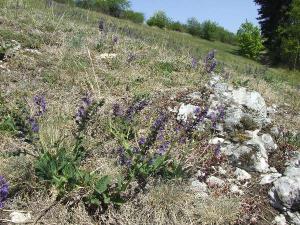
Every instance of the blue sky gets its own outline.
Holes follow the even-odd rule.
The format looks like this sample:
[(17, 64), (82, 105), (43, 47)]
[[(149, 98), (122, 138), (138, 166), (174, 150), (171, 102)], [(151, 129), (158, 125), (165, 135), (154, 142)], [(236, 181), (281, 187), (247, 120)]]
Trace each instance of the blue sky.
[(257, 7), (253, 0), (130, 0), (131, 4), (133, 10), (145, 13), (146, 18), (149, 18), (155, 11), (160, 10), (164, 10), (170, 18), (174, 20), (178, 20), (181, 22), (186, 22), (187, 18), (195, 17), (201, 22), (208, 19), (212, 20), (216, 22), (230, 31), (235, 32), (237, 31), (239, 27), (246, 19), (254, 24), (259, 25), (256, 19), (258, 16), (257, 11)]

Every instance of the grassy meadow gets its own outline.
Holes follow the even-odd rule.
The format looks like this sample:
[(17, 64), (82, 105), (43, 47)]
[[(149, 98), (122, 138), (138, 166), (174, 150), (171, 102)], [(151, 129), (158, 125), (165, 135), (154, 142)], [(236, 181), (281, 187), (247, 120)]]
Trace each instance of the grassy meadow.
[[(211, 75), (205, 71), (204, 59), (209, 51), (216, 49), (217, 66), (216, 73), (220, 73), (227, 81), (235, 86), (245, 86), (262, 94), (268, 105), (274, 104), (285, 109), (274, 117), (277, 125), (293, 130), (298, 130), (300, 126), (299, 111), (300, 72), (268, 67), (238, 55), (238, 47), (218, 42), (211, 42), (184, 34), (136, 24), (95, 12), (58, 4), (48, 8), (43, 0), (0, 0), (0, 43), (8, 58), (0, 62), (0, 175), (4, 176), (10, 185), (10, 193), (4, 209), (16, 209), (30, 211), (36, 224), (230, 224), (241, 224), (246, 221), (245, 214), (251, 215), (266, 209), (259, 218), (260, 224), (268, 224), (275, 214), (263, 198), (257, 202), (249, 189), (248, 198), (243, 200), (230, 194), (221, 196), (218, 189), (214, 194), (214, 199), (207, 202), (197, 199), (188, 185), (189, 177), (199, 169), (214, 165), (212, 152), (207, 149), (207, 141), (212, 134), (184, 134), (193, 141), (178, 142), (176, 118), (166, 108), (179, 102), (189, 93), (206, 91), (205, 87)], [(168, 152), (168, 158), (163, 157), (156, 168), (146, 168), (142, 172), (138, 167), (131, 173), (118, 163), (118, 146), (142, 146), (139, 141), (144, 137), (158, 134), (155, 125), (160, 118), (165, 123), (163, 143), (171, 142)], [(68, 178), (62, 179), (60, 165), (56, 165), (56, 180), (50, 180), (47, 165), (51, 164), (51, 157), (62, 157), (65, 164), (78, 174), (72, 175), (62, 172)], [(39, 127), (38, 132), (28, 130), (27, 118), (36, 114), (34, 96), (43, 96), (48, 108), (36, 117)], [(128, 115), (133, 110), (133, 118), (126, 122), (116, 116), (116, 104)], [(91, 116), (77, 121), (78, 108), (85, 103)], [(144, 150), (151, 153), (161, 146), (150, 138), (151, 148)], [(8, 212), (0, 209), (0, 219), (6, 217)], [(104, 30), (99, 32), (98, 22), (103, 20)], [(91, 98), (92, 104), (82, 100), (85, 95)], [(116, 196), (126, 201), (119, 207)], [(246, 208), (246, 204), (257, 204), (251, 209)], [(103, 184), (108, 175), (111, 183)], [(43, 109), (42, 99), (36, 104)], [(114, 207), (108, 202), (117, 202), (118, 207)], [(199, 104), (205, 106), (205, 99), (201, 99)], [(193, 58), (197, 60), (197, 66), (192, 65)], [(73, 158), (72, 151), (81, 156)], [(167, 119), (160, 117), (162, 113), (167, 114)], [(60, 151), (68, 156), (59, 155)], [(147, 102), (141, 107), (142, 101)], [(119, 189), (124, 191), (119, 195)], [(141, 179), (134, 178), (141, 175)]]

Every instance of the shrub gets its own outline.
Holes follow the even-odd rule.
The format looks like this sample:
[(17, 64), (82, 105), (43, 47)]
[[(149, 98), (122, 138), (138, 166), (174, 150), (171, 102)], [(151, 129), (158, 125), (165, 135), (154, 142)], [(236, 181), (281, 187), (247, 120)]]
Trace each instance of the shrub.
[(187, 29), (188, 33), (192, 34), (190, 35), (199, 36), (200, 38), (201, 34), (201, 24), (197, 19), (193, 17), (193, 18), (188, 19), (187, 22)]
[(147, 24), (150, 26), (156, 26), (160, 28), (164, 28), (167, 27), (170, 21), (165, 12), (163, 11), (157, 11), (152, 17), (147, 20)]
[(212, 41), (216, 39), (216, 32), (218, 27), (216, 23), (209, 20), (205, 21), (204, 21), (201, 26), (202, 28), (202, 34), (201, 34), (203, 38), (208, 40)]
[(246, 22), (242, 24), (237, 33), (237, 36), (239, 44), (240, 49), (239, 50), (240, 54), (249, 58), (254, 59), (258, 59), (263, 49), (263, 41), (258, 27), (247, 21)]
[(177, 22), (171, 21), (168, 26), (168, 29), (175, 31), (182, 32), (186, 31), (185, 30), (185, 26), (178, 21)]
[(139, 12), (135, 12), (131, 10), (128, 10), (123, 12), (121, 17), (125, 19), (129, 20), (135, 23), (139, 23), (141, 24), (143, 23), (145, 19), (144, 14)]
[(102, 12), (116, 17), (120, 17), (121, 13), (129, 7), (129, 2), (126, 0), (108, 0), (110, 1), (102, 0), (77, 0), (76, 2), (76, 6), (84, 8), (86, 8)]

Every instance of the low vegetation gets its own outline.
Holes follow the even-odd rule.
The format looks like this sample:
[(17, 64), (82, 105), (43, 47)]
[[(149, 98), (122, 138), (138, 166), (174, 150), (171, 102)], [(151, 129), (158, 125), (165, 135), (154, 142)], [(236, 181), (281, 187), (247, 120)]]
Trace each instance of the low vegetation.
[[(0, 220), (6, 218), (6, 209), (11, 210), (19, 209), (31, 212), (35, 223), (57, 224), (211, 224), (248, 223), (248, 218), (243, 221), (241, 215), (251, 211), (254, 203), (243, 205), (239, 198), (228, 193), (226, 189), (213, 189), (213, 199), (205, 201), (196, 195), (189, 185), (189, 179), (201, 169), (213, 174), (212, 168), (225, 161), (226, 157), (220, 157), (218, 145), (208, 144), (208, 137), (214, 135), (216, 122), (222, 120), (222, 105), (216, 115), (209, 120), (209, 131), (200, 133), (195, 127), (207, 113), (206, 99), (198, 99), (197, 104), (202, 106), (196, 111), (196, 119), (181, 124), (168, 108), (184, 99), (187, 94), (195, 91), (209, 94), (206, 85), (211, 76), (211, 72), (222, 73), (227, 82), (237, 86), (245, 86), (260, 91), (270, 104), (285, 105), (290, 113), (277, 118), (279, 122), (283, 118), (282, 126), (298, 127), (297, 120), (292, 124), (286, 122), (286, 117), (293, 118), (299, 110), (298, 94), (299, 72), (266, 67), (250, 59), (237, 55), (238, 47), (216, 41), (212, 42), (178, 32), (163, 30), (119, 19), (94, 11), (57, 3), (49, 5), (40, 0), (16, 1), (5, 0), (0, 3), (0, 31), (1, 55), (0, 72)], [(291, 139), (287, 138), (286, 143), (299, 143), (297, 138)], [(180, 28), (179, 24), (171, 23), (175, 30)]]

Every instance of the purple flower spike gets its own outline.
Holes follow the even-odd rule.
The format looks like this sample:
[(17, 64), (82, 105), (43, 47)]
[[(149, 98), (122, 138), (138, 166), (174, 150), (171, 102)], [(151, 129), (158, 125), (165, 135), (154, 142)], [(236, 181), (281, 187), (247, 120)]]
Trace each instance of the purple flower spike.
[(113, 114), (115, 117), (119, 117), (123, 115), (124, 112), (123, 111), (120, 105), (116, 103), (112, 106), (113, 110)]
[(146, 139), (143, 137), (141, 137), (138, 142), (139, 145), (142, 146), (146, 143)]
[(222, 144), (218, 143), (215, 148), (214, 151), (214, 156), (218, 159), (222, 158), (221, 157), (221, 145)]
[(198, 62), (196, 58), (194, 57), (192, 57), (191, 66), (194, 70), (197, 66)]
[(4, 206), (4, 202), (7, 200), (9, 192), (9, 187), (8, 182), (6, 182), (5, 178), (2, 176), (0, 176), (0, 208), (1, 210)]
[(100, 32), (104, 31), (104, 22), (101, 18), (98, 25), (98, 27)]
[(163, 155), (167, 150), (170, 144), (170, 142), (168, 141), (166, 142), (159, 147), (158, 153), (159, 155)]
[(220, 119), (222, 119), (223, 120), (225, 116), (225, 111), (224, 106), (219, 106), (218, 109)]
[(83, 103), (87, 106), (90, 106), (92, 102), (91, 98), (88, 94), (82, 98)]
[(119, 39), (118, 38), (117, 36), (113, 36), (112, 40), (113, 44), (117, 44)]
[(209, 61), (214, 59), (215, 57), (216, 50), (213, 50), (209, 52), (206, 57), (205, 62), (207, 63)]
[(34, 114), (37, 116), (42, 116), (46, 111), (46, 101), (44, 96), (34, 96), (34, 101), (36, 113)]
[(39, 126), (38, 122), (35, 117), (30, 117), (28, 120), (29, 123), (31, 127), (32, 132), (37, 133), (39, 132)]

